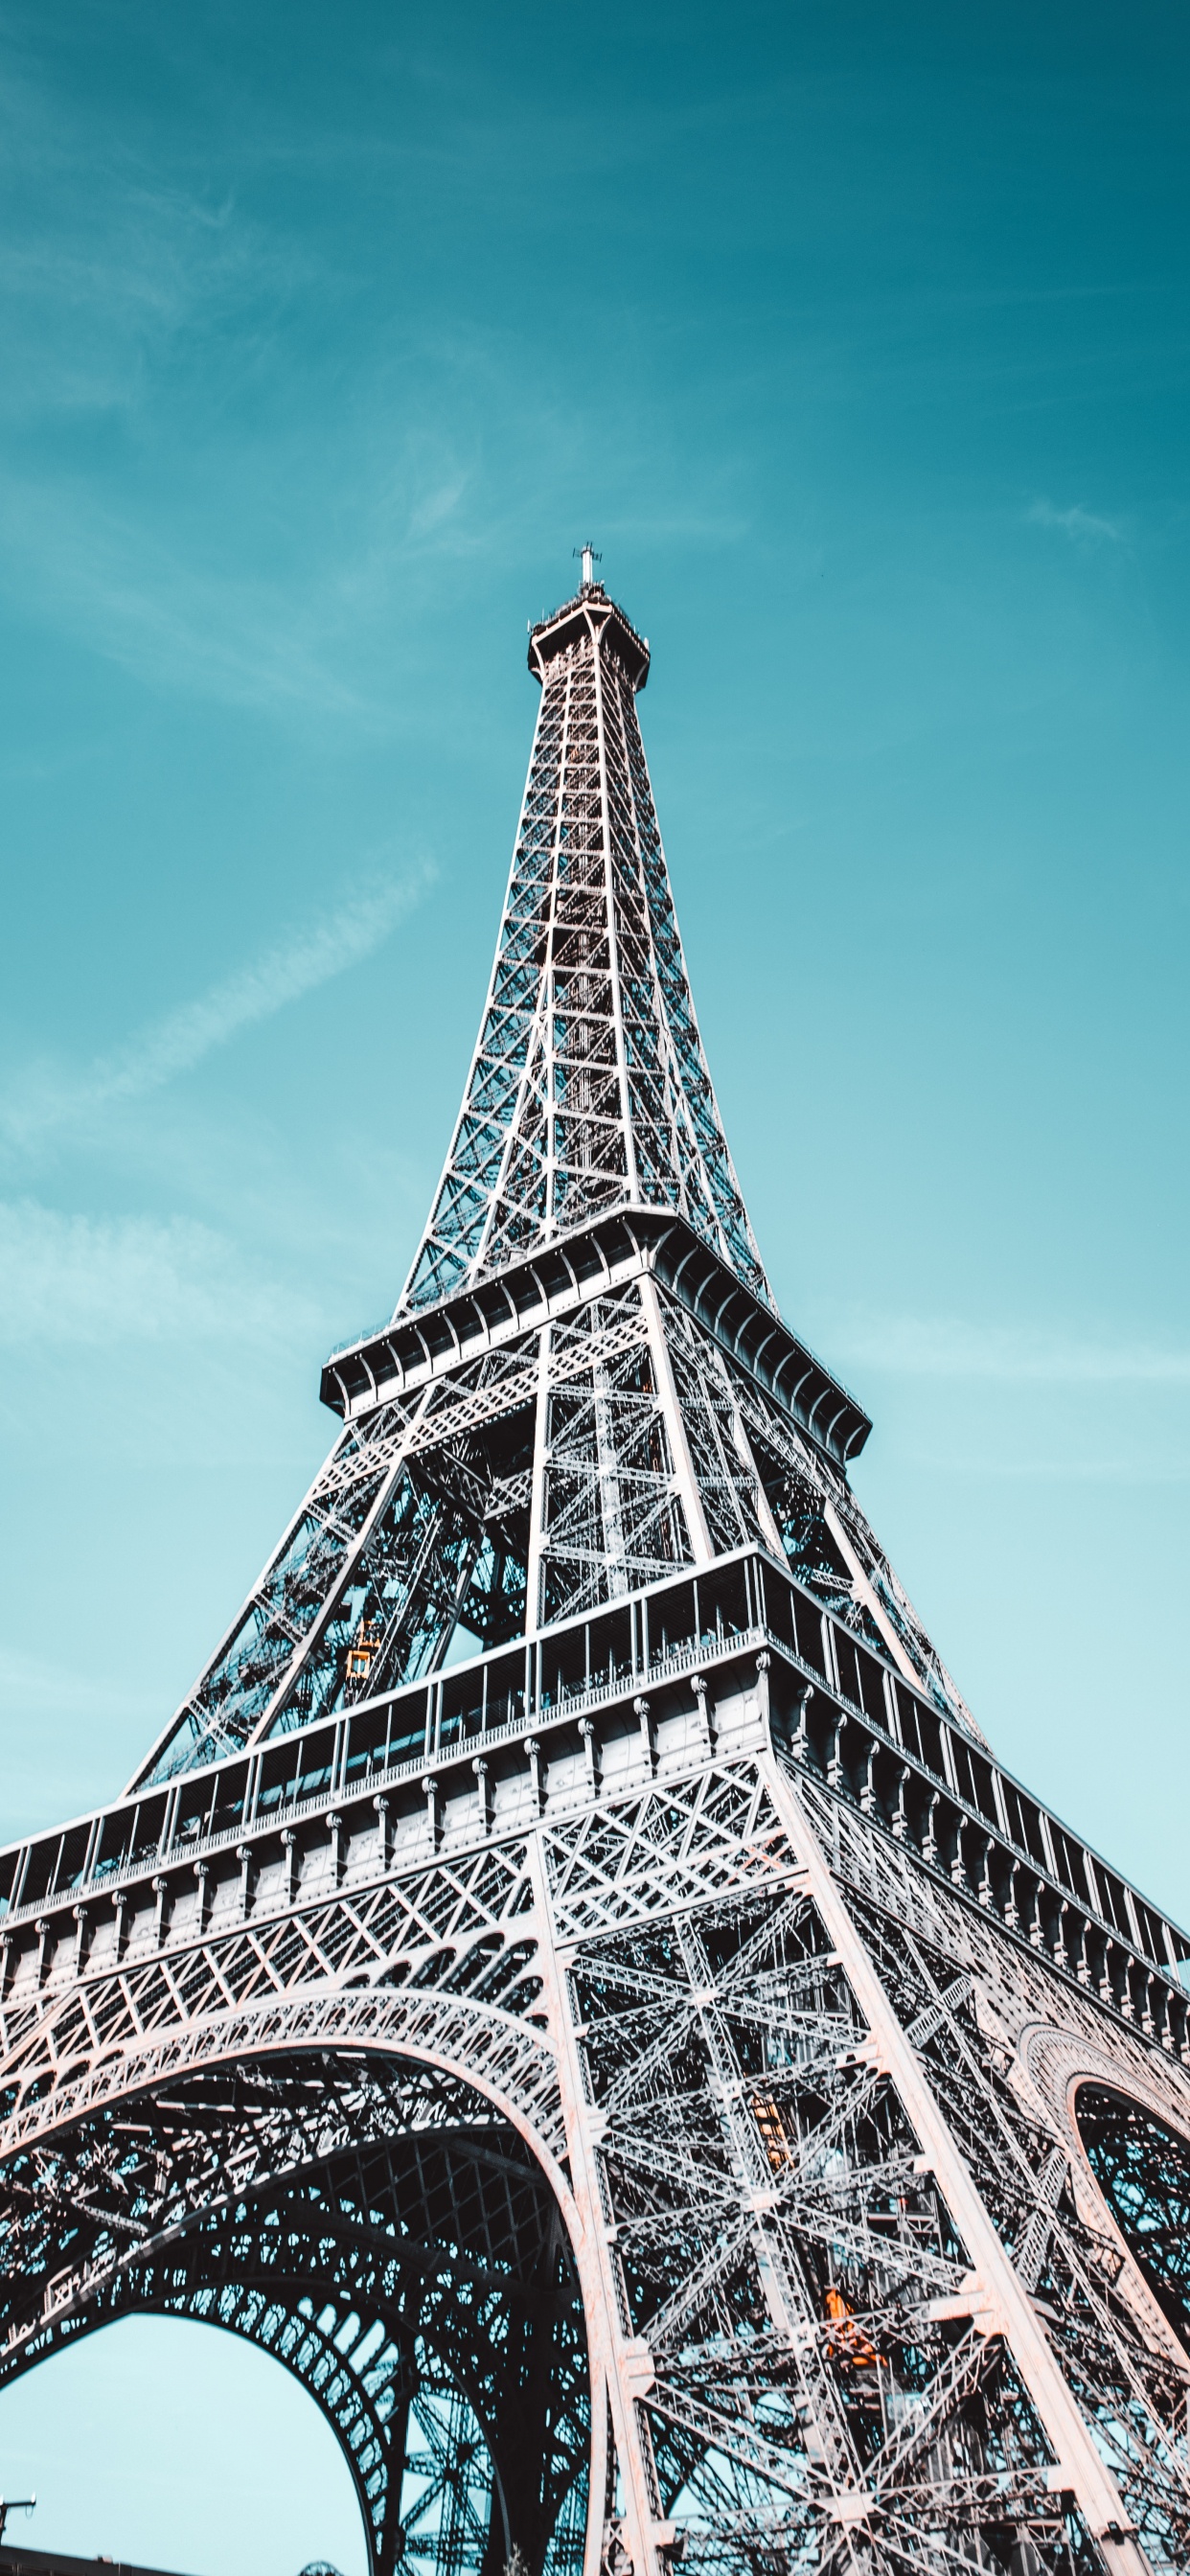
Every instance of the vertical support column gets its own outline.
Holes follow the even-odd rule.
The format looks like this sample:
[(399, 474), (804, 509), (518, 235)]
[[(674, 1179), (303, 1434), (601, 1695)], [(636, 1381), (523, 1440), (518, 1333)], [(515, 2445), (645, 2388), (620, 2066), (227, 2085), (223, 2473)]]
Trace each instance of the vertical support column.
[(593, 1798), (597, 1796), (600, 1784), (599, 1747), (596, 1727), (592, 1718), (584, 1717), (578, 1722), (578, 1730), (583, 1743), (587, 1792)]
[(701, 1672), (691, 1675), (691, 1687), (695, 1700), (702, 1746), (707, 1755), (713, 1755), (715, 1748), (715, 1733), (713, 1707), (706, 1677)]
[(1112, 2576), (1152, 2576), (1115, 2480), (1100, 2456), (1081, 2410), (930, 2084), (923, 2064), (899, 2021), (792, 1784), (775, 1763), (765, 1766), (774, 1800), (830, 1942), (841, 1965), (973, 2266), (972, 2311), (983, 2332), (1002, 2335), (1054, 2455), (1053, 2486), (1071, 2493)]
[(695, 1474), (666, 1338), (660, 1303), (654, 1279), (646, 1274), (638, 1284), (648, 1330), (650, 1352), (669, 1443), (678, 1492), (683, 1506), (691, 1547), (696, 1563), (709, 1564), (714, 1558), (702, 1499)]
[(547, 1324), (538, 1337), (538, 1368), (526, 1589), (526, 1633), (533, 1636), (541, 1625), (543, 1564), (547, 1491), (549, 1409), (549, 1367), (552, 1344), (552, 1328)]
[(583, 2576), (601, 2576), (608, 2477), (608, 2417), (624, 2490), (623, 2534), (635, 2576), (668, 2576), (664, 2550), (673, 2540), (672, 2528), (657, 2521), (657, 2483), (641, 2406), (652, 2384), (653, 2365), (646, 2347), (629, 2332), (617, 2253), (600, 2220), (606, 2207), (598, 2164), (594, 2117), (588, 2100), (571, 2013), (566, 1968), (555, 1946), (552, 1911), (541, 1838), (534, 1834), (530, 1846), (540, 1928), (539, 1958), (546, 2006), (557, 2052), (569, 2167), (578, 2209), (586, 2213), (586, 2223), (572, 2242), (583, 2298), (590, 2380), (592, 2437)]
[(810, 1759), (809, 1708), (814, 1695), (813, 1684), (803, 1683), (798, 1692), (795, 1704), (796, 1720), (790, 1741), (790, 1749), (793, 1757), (802, 1768), (806, 1767)]
[(441, 1816), (439, 1782), (435, 1775), (428, 1773), (422, 1777), (421, 1787), (427, 1803), (427, 1820), (431, 1850), (437, 1851), (441, 1834)]
[[(556, 758), (549, 763), (553, 819), (550, 859), (551, 951), (564, 785), (570, 728), (571, 675), (566, 663), (558, 663), (558, 681), (544, 680), (493, 969), (464, 1097), (463, 1118), (467, 1116), (492, 1009), (497, 977), (504, 961), (520, 861), (524, 854), (524, 832), (531, 796), (541, 794), (544, 773), (539, 767), (539, 745), (553, 714), (553, 687), (559, 686), (565, 690), (565, 711)], [(525, 1047), (515, 1102), (507, 1113), (498, 1175), (490, 1191), (482, 1233), (470, 1256), (469, 1275), (475, 1277), (488, 1261), (494, 1220), (506, 1187), (510, 1162), (521, 1134), (526, 1098), (535, 1075), (541, 1075), (543, 1056), (547, 1073), (552, 1069), (553, 1048), (548, 1026), (552, 972), (541, 975), (535, 1004), (534, 1023)], [(554, 1121), (551, 1113), (548, 1123), (547, 1222), (552, 1221), (554, 1194)], [(457, 1129), (434, 1208), (437, 1216), (446, 1179), (454, 1164), (459, 1137)]]
[(851, 1577), (854, 1595), (867, 1609), (879, 1631), (891, 1659), (906, 1681), (915, 1689), (922, 1688), (922, 1676), (917, 1670), (880, 1596), (867, 1575), (843, 1522), (831, 1501), (825, 1498), (823, 1505), (823, 1518), (843, 1557)]
[(780, 1564), (788, 1562), (784, 1544), (748, 1434), (743, 1414), (732, 1390), (731, 1406), (734, 1442), (742, 1467), (753, 1482), (757, 1520), (763, 1544)]
[(618, 936), (618, 920), (607, 774), (606, 723), (604, 705), (604, 669), (602, 651), (597, 645), (593, 655), (593, 669), (604, 868), (604, 898), (606, 907), (609, 971), (621, 1120), (625, 1158), (626, 1194), (632, 1203), (639, 1204), (640, 1190), (624, 1027)]
[[(556, 761), (552, 766), (552, 823), (550, 853), (549, 928), (537, 1002), (535, 1035), (540, 1040), (542, 1090), (545, 1103), (546, 1162), (545, 1224), (551, 1229), (556, 1221), (556, 1180), (558, 1159), (554, 949), (558, 891), (559, 846), (562, 834), (573, 711), (573, 673), (568, 667), (562, 677), (543, 679), (542, 694), (515, 848), (519, 852), (531, 790), (535, 783), (540, 797), (542, 781), (537, 771), (537, 748), (551, 694), (561, 688), (564, 700), (558, 739)], [(515, 1128), (518, 1133), (527, 1080), (534, 1053), (533, 1036), (525, 1048), (524, 1071), (517, 1097)], [(507, 1168), (507, 1147), (500, 1175), (502, 1181)], [(504, 949), (503, 925), (497, 955)]]
[(859, 1800), (861, 1812), (869, 1818), (878, 1812), (874, 1776), (874, 1766), (877, 1749), (876, 1740), (872, 1738), (868, 1740), (861, 1758)]
[(593, 1353), (594, 1411), (602, 1545), (609, 1598), (622, 1598), (629, 1588), (626, 1560), (621, 1472), (622, 1462), (617, 1437), (614, 1390), (610, 1382), (606, 1359), (596, 1340)]
[(337, 1888), (342, 1882), (345, 1864), (345, 1850), (344, 1821), (341, 1813), (331, 1812), (327, 1814), (326, 1823), (330, 1840), (331, 1870), (333, 1884)]

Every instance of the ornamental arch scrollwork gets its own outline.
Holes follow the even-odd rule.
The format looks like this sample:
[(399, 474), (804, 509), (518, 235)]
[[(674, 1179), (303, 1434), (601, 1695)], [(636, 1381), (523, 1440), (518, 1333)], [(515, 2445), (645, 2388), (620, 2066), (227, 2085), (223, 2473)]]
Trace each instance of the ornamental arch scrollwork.
[(173, 2052), (171, 2064), (37, 2133), (5, 2158), (2, 2385), (82, 2336), (133, 2313), (175, 2316), (226, 2328), (271, 2354), (301, 2382), (333, 2427), (348, 2462), (366, 2527), (372, 2576), (388, 2576), (399, 2560), (438, 2576), (499, 2576), (515, 2552), (534, 2576), (558, 2576), (582, 2563), (591, 2413), (581, 2285), (572, 2242), (573, 2204), (555, 2160), (533, 2140), (531, 2119), (426, 2048), (404, 2055), (392, 2042), (399, 1998), (387, 1996), (387, 2035), (341, 2026), (334, 2037), (274, 2031), (263, 2048), (240, 2026), (233, 2046)]

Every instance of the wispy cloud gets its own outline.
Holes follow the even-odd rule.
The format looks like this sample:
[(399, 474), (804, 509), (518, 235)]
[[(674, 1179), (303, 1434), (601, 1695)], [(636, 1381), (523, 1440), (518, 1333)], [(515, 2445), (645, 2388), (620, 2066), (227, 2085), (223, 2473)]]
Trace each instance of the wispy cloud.
[(248, 1027), (260, 1023), (365, 958), (383, 942), (416, 905), (434, 875), (428, 862), (356, 896), (329, 919), (293, 936), (148, 1027), (121, 1048), (97, 1058), (80, 1073), (42, 1066), (25, 1076), (0, 1102), (0, 1136), (10, 1147), (26, 1153), (64, 1131), (86, 1130), (103, 1111), (157, 1090)]
[(194, 561), (147, 525), (104, 507), (60, 474), (48, 471), (40, 480), (12, 473), (0, 479), (0, 581), (30, 612), (67, 630), (96, 652), (151, 687), (278, 715), (310, 714), (382, 731), (391, 728), (393, 710), (335, 666), (335, 647), (342, 642), (347, 596), (359, 581), (358, 567), (338, 568), (333, 578), (308, 567), (291, 580)]
[(1097, 1340), (1040, 1329), (978, 1325), (951, 1318), (871, 1317), (836, 1326), (835, 1337), (850, 1368), (867, 1367), (894, 1375), (923, 1378), (989, 1380), (1004, 1383), (1190, 1385), (1190, 1352), (1149, 1342)]
[(86, 1676), (21, 1650), (0, 1646), (0, 1710), (7, 1711), (19, 1705), (26, 1716), (40, 1720), (84, 1717), (96, 1720), (155, 1714), (159, 1703), (153, 1692), (132, 1690)]
[(39, 415), (129, 411), (144, 399), (147, 374), (163, 359), (176, 363), (189, 345), (234, 321), (260, 340), (311, 276), (325, 282), (325, 256), (293, 232), (255, 222), (227, 182), (212, 188), (205, 156), (163, 155), (131, 111), (121, 119), (92, 115), (63, 89), (32, 75), (28, 54), (20, 65), (7, 25), (0, 20), (0, 151), (5, 183), (5, 221), (0, 248), (0, 285), (7, 363), (0, 389), (0, 418), (27, 420)]
[(1037, 498), (1026, 513), (1027, 523), (1057, 531), (1076, 543), (1097, 545), (1105, 542), (1119, 546), (1127, 543), (1126, 531), (1118, 522), (1087, 510), (1077, 504), (1059, 508), (1047, 498)]
[(203, 1224), (187, 1219), (92, 1219), (25, 1200), (0, 1204), (0, 1346), (28, 1349), (49, 1344), (60, 1349), (142, 1341), (274, 1339), (319, 1334), (321, 1319), (316, 1307), (252, 1266), (231, 1242)]

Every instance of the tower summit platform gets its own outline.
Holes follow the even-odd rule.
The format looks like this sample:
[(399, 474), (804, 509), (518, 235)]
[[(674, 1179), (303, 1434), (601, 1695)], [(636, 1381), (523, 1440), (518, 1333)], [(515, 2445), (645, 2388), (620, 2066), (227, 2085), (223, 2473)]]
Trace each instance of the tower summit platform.
[(601, 584), (591, 581), (550, 617), (531, 627), (527, 665), (535, 678), (544, 683), (549, 664), (586, 639), (619, 662), (635, 692), (643, 691), (647, 683), (650, 659), (648, 641), (637, 634), (623, 610), (611, 599)]

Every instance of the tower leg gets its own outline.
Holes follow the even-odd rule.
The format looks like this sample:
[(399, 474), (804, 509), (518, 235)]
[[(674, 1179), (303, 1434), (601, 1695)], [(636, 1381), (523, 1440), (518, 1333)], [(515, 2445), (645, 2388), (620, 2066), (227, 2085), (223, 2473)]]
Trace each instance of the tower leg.
[(487, 2539), (479, 2576), (503, 2576), (506, 2566), (516, 2559), (526, 2576), (540, 2576), (560, 2506), (554, 2436), (566, 2398), (560, 2380), (564, 2357), (562, 2325), (550, 2295), (556, 2284), (562, 2250), (560, 2221), (555, 2220), (554, 2239), (545, 2246), (538, 2269), (544, 2297), (511, 2317), (503, 2354), (502, 2401), (498, 2417), (487, 2428), (494, 2473)]
[(1003, 2337), (1054, 2455), (1053, 2487), (1072, 2496), (1111, 2576), (1152, 2576), (1150, 2565), (1136, 2538), (1117, 2483), (1096, 2448), (1088, 2426), (915, 2052), (890, 2002), (793, 1785), (775, 1762), (768, 1777), (792, 1850), (869, 2029), (875, 2052), (890, 2076), (972, 2263), (971, 2314), (978, 2331)]
[(586, 2228), (572, 2248), (581, 2287), (587, 2331), (591, 2421), (591, 2447), (584, 2576), (599, 2576), (607, 2553), (609, 2494), (616, 2466), (622, 2489), (622, 2540), (635, 2576), (666, 2576), (662, 2554), (668, 2533), (661, 2521), (659, 2489), (642, 2403), (652, 2379), (651, 2363), (626, 2328), (627, 2309), (617, 2271), (618, 2257), (599, 2224), (602, 2200), (592, 2129), (592, 2110), (584, 2091), (567, 1988), (567, 1970), (550, 1937), (550, 1906), (541, 1844), (535, 1843), (534, 1858), (541, 1936), (539, 1956), (543, 1977), (543, 1993), (558, 2054), (559, 2082), (566, 2127), (568, 2156), (578, 2208), (586, 2213)]

